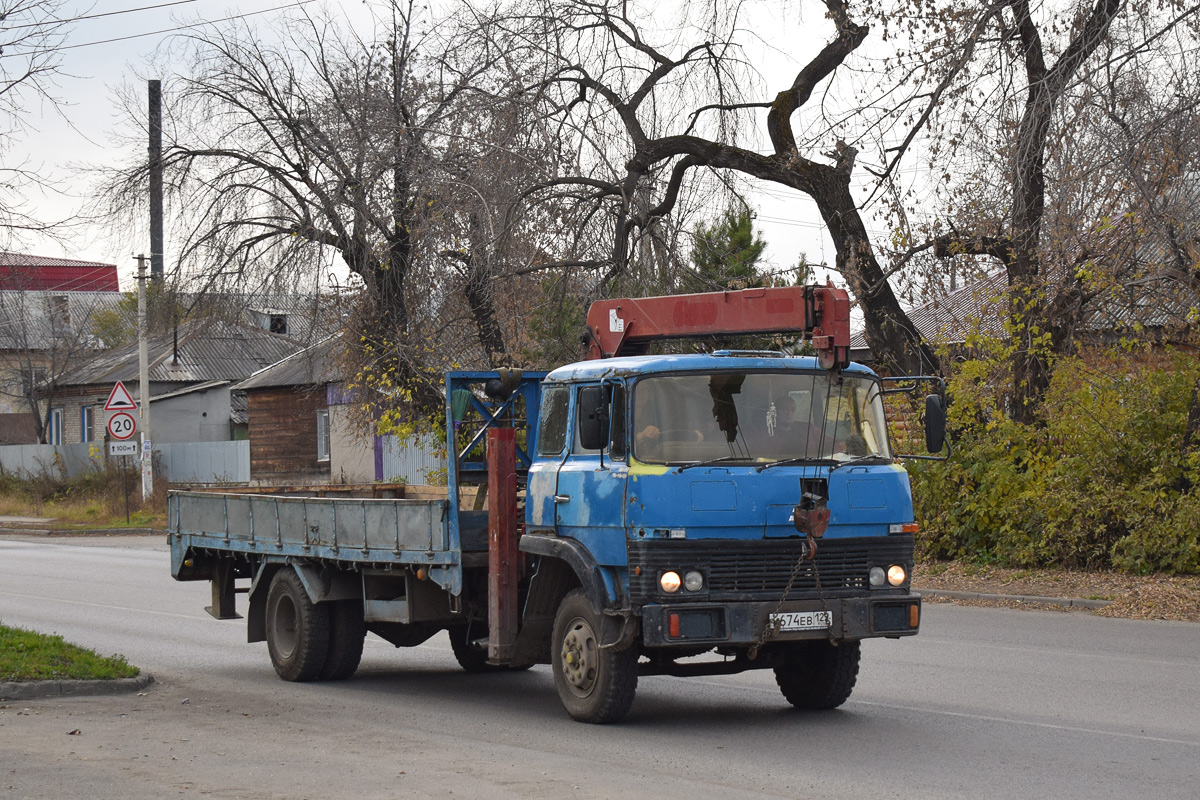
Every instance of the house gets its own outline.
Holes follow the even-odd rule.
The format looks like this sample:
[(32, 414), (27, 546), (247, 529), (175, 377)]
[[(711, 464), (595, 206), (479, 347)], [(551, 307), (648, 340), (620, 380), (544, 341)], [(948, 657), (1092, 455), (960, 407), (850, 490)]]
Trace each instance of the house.
[[(254, 326), (213, 318), (188, 321), (169, 333), (149, 338), (148, 352), (151, 435), (155, 444), (225, 441), (238, 438), (246, 423), (241, 408), (229, 389), (236, 382), (300, 349), (298, 342)], [(123, 382), (140, 405), (138, 345), (134, 344), (91, 356), (86, 363), (62, 377), (52, 392), (50, 420), (62, 430), (62, 443), (103, 440), (107, 421), (103, 407), (117, 380)]]
[(50, 442), (61, 442), (62, 425), (43, 430), (44, 419), (36, 413), (41, 387), (75, 365), (97, 348), (98, 343), (92, 335), (92, 324), (97, 315), (115, 308), (121, 299), (116, 265), (97, 262), (43, 257), (10, 252), (0, 252), (0, 445), (36, 443), (43, 434)]
[(302, 484), (340, 482), (369, 482), (375, 475), (364, 463), (371, 458), (372, 448), (370, 441), (357, 441), (357, 456), (345, 460), (345, 442), (339, 440), (338, 471), (333, 470), (334, 440), (331, 426), (336, 419), (339, 430), (346, 430), (345, 407), (338, 361), (341, 337), (329, 337), (315, 345), (295, 353), (255, 373), (235, 386), (236, 391), (245, 394), (250, 444), (251, 483)]
[(235, 397), (244, 393), (248, 417), (251, 483), (280, 485), (303, 484), (357, 484), (375, 481), (428, 482), (433, 474), (445, 471), (445, 458), (438, 453), (436, 443), (427, 438), (401, 443), (393, 435), (382, 436), (363, 430), (362, 420), (355, 418), (356, 395), (345, 386), (342, 362), (342, 338), (334, 335), (255, 374), (233, 387)]

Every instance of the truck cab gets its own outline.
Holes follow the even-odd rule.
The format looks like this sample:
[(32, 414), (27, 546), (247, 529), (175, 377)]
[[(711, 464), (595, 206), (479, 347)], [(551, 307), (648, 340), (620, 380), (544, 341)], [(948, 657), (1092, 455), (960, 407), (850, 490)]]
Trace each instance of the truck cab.
[[(773, 666), (789, 701), (812, 707), (832, 707), (844, 701), (853, 687), (861, 638), (911, 636), (919, 630), (920, 598), (910, 590), (915, 526), (907, 473), (892, 458), (878, 375), (857, 364), (831, 373), (812, 358), (769, 353), (718, 352), (713, 354), (619, 357), (576, 363), (552, 371), (543, 382), (535, 453), (528, 472), (525, 531), (519, 547), (530, 554), (570, 554), (595, 576), (591, 593), (597, 666), (605, 652), (627, 648), (639, 654), (638, 674), (712, 675)], [(557, 680), (584, 694), (599, 688), (572, 672), (569, 658), (587, 658), (556, 638), (550, 648)]]

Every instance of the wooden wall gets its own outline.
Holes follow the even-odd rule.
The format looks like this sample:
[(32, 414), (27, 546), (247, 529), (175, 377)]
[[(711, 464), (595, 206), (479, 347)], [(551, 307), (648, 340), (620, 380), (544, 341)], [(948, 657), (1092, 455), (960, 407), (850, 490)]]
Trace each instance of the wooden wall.
[(329, 461), (317, 462), (317, 410), (327, 408), (325, 387), (296, 387), (292, 386), (247, 390), (251, 481), (256, 482), (295, 482), (299, 480), (328, 479), (330, 468)]

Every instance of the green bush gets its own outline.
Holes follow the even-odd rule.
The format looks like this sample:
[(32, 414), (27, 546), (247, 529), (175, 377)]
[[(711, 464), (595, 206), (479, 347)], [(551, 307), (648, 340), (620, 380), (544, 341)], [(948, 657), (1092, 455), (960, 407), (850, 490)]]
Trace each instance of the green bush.
[(1176, 354), (1156, 362), (1118, 349), (1060, 361), (1034, 425), (1015, 424), (1002, 413), (1003, 399), (993, 388), (1002, 365), (994, 361), (967, 361), (951, 379), (950, 425), (955, 437), (954, 452), (947, 462), (928, 462), (912, 469), (924, 554), (933, 558), (963, 558), (1020, 566), (1062, 566), (1082, 568), (1115, 568), (1132, 572), (1200, 573), (1200, 441), (1187, 441), (1188, 416), (1200, 384), (1200, 365), (1194, 357)]

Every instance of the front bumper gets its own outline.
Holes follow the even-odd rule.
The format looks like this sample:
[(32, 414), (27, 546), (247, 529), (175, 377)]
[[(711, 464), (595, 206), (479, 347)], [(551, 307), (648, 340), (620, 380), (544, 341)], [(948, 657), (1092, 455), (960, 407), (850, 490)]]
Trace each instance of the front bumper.
[(642, 607), (642, 633), (644, 645), (652, 647), (679, 647), (736, 645), (750, 645), (758, 642), (771, 614), (777, 612), (812, 612), (829, 611), (833, 617), (830, 627), (811, 630), (777, 631), (767, 639), (773, 642), (813, 639), (856, 640), (867, 638), (912, 636), (919, 631), (921, 596), (913, 593), (869, 597), (831, 598), (823, 603), (819, 600), (795, 600), (782, 603), (759, 601), (707, 603), (649, 604)]

